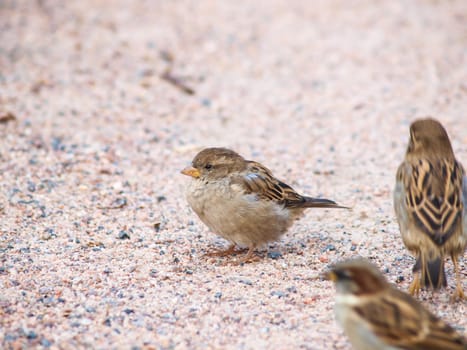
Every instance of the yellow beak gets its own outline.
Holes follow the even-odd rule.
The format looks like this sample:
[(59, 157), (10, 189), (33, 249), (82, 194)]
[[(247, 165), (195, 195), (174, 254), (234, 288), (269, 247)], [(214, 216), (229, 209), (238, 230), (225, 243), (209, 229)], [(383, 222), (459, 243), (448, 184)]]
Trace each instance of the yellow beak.
[(188, 167), (187, 167), (181, 171), (182, 174), (193, 177), (194, 178), (198, 178), (200, 177), (200, 173), (199, 170), (191, 166), (190, 166)]
[(332, 270), (330, 271), (326, 271), (326, 272), (322, 274), (322, 276), (325, 280), (329, 280), (334, 282), (338, 279), (336, 274)]

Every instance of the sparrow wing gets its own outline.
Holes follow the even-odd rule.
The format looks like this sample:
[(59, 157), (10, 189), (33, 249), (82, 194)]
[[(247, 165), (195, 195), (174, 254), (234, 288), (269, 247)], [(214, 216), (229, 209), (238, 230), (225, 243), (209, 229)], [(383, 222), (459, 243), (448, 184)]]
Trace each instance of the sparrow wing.
[(248, 161), (246, 170), (239, 176), (232, 179), (233, 183), (241, 186), (245, 193), (250, 194), (255, 194), (260, 198), (285, 204), (287, 207), (291, 203), (304, 202), (305, 198), (297, 193), (292, 187), (275, 178), (270, 170), (258, 162)]
[(416, 162), (412, 163), (405, 162), (399, 167), (397, 175), (397, 182), (403, 183), (404, 189), (404, 199), (407, 210), (407, 215), (412, 218), (417, 226), (435, 242), (439, 246), (444, 245), (461, 223), (463, 207), (461, 194), (462, 188), (462, 181), (464, 174), (463, 168), (458, 162), (440, 159), (436, 160), (421, 159)]
[(394, 289), (392, 293), (388, 294), (383, 297), (368, 302), (361, 306), (354, 306), (356, 312), (363, 319), (374, 334), (382, 341), (389, 346), (396, 348), (411, 350), (433, 350), (437, 349), (454, 350), (464, 350), (466, 345), (465, 340), (455, 332), (455, 330), (423, 308), (420, 304), (404, 293)]

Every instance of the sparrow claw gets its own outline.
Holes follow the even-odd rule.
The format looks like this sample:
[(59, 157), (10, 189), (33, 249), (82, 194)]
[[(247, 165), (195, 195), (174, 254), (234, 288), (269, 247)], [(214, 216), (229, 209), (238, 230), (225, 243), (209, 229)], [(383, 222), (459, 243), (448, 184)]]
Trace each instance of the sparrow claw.
[(223, 257), (232, 255), (237, 252), (236, 251), (235, 247), (236, 248), (235, 244), (231, 244), (227, 249), (223, 250), (214, 249), (214, 250), (207, 252), (202, 256), (211, 257)]
[(256, 247), (255, 246), (251, 247), (250, 247), (247, 254), (242, 258), (235, 261), (230, 264), (234, 266), (239, 266), (248, 263), (257, 262), (261, 260), (261, 258), (257, 255), (256, 255), (254, 251)]
[(418, 273), (414, 275), (414, 278), (410, 286), (409, 287), (409, 293), (412, 295), (418, 296), (421, 288), (420, 283), (420, 278), (418, 274)]
[(450, 302), (453, 303), (454, 303), (458, 301), (462, 301), (466, 299), (467, 299), (461, 286), (459, 284), (456, 288), (456, 290), (452, 296), (451, 295)]

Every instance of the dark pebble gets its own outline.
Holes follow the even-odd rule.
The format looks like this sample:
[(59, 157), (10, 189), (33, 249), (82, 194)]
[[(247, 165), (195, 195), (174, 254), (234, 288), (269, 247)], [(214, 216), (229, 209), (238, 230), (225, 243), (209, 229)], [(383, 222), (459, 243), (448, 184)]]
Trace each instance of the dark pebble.
[(102, 323), (105, 325), (109, 327), (111, 326), (111, 322), (110, 318), (108, 318)]
[(30, 340), (35, 339), (38, 337), (37, 333), (36, 333), (33, 331), (29, 331), (28, 333), (27, 331), (26, 338)]
[(122, 311), (128, 315), (133, 314), (136, 312), (132, 309), (126, 308), (128, 309), (125, 309)]
[(36, 186), (34, 182), (30, 181), (28, 181), (28, 183), (27, 187), (28, 191), (33, 192), (37, 191), (36, 190)]
[(404, 276), (400, 275), (399, 275), (396, 280), (396, 283), (400, 283), (404, 281), (405, 280)]
[(272, 291), (271, 294), (271, 296), (276, 296), (280, 298), (282, 298), (286, 296), (286, 294), (284, 292), (280, 291)]
[(158, 203), (159, 203), (166, 200), (166, 197), (162, 195), (161, 195), (156, 198)]
[(250, 286), (254, 284), (249, 280), (247, 279), (240, 279), (239, 282), (240, 283), (247, 285), (251, 285)]
[(121, 230), (118, 234), (118, 239), (122, 239), (120, 240), (126, 239), (130, 239), (130, 237), (127, 231), (123, 230)]
[(118, 197), (120, 198), (116, 198), (112, 204), (112, 207), (115, 208), (121, 208), (127, 205), (127, 199), (124, 197)]
[(17, 338), (17, 336), (13, 334), (6, 334), (4, 337), (4, 341), (6, 342), (10, 342), (16, 340)]
[(351, 251), (355, 251), (357, 248), (357, 246), (356, 245), (352, 245), (350, 249)]
[(267, 255), (268, 257), (269, 258), (275, 260), (282, 258), (282, 253), (278, 251), (270, 251), (270, 253), (269, 251)]
[(330, 251), (335, 251), (336, 249), (336, 248), (333, 244), (329, 244), (321, 251), (325, 252)]
[(52, 344), (52, 342), (45, 338), (44, 337), (41, 341), (41, 345), (46, 348), (49, 348)]
[(57, 137), (53, 137), (51, 143), (52, 149), (55, 151), (64, 151), (65, 149), (65, 145), (63, 145), (62, 140), (62, 139)]

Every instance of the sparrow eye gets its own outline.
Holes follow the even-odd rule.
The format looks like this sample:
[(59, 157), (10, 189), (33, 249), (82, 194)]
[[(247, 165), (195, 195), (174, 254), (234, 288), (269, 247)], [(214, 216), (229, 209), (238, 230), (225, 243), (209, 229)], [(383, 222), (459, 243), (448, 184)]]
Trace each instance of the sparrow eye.
[(208, 163), (209, 164), (206, 164), (204, 168), (207, 170), (210, 170), (212, 167), (212, 165)]
[(348, 280), (352, 278), (352, 276), (350, 272), (345, 270), (337, 270), (339, 271), (335, 271), (336, 275), (337, 275), (338, 279), (343, 280)]

